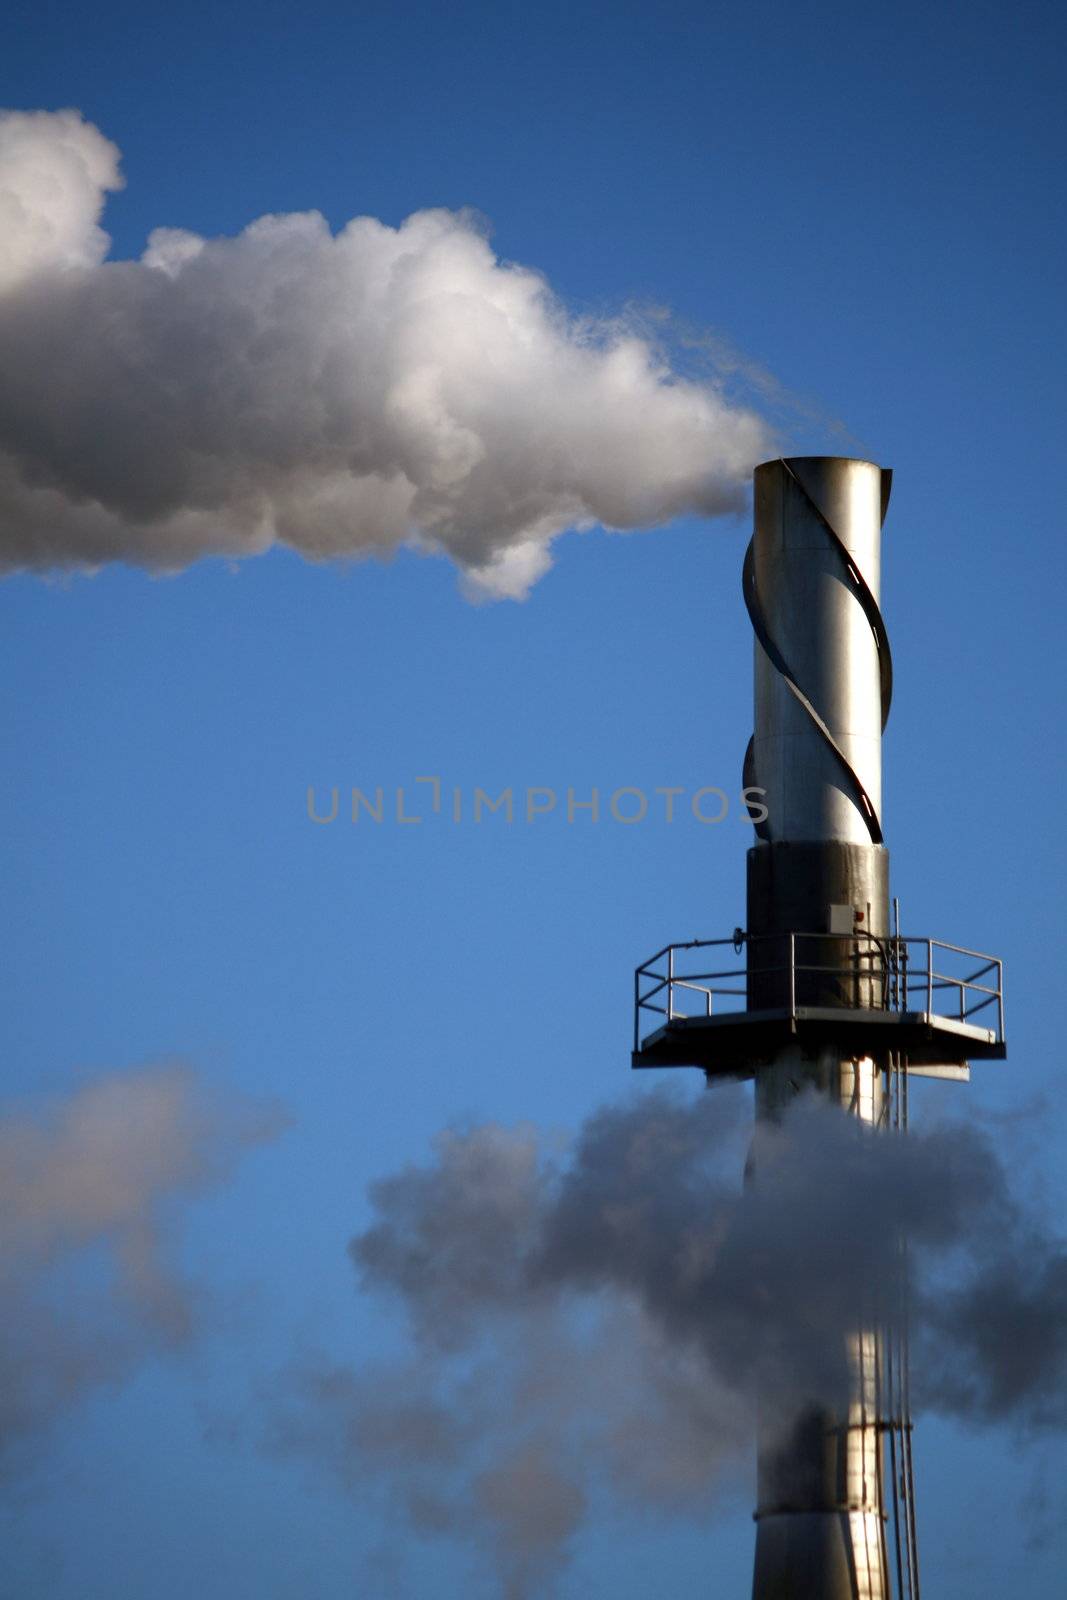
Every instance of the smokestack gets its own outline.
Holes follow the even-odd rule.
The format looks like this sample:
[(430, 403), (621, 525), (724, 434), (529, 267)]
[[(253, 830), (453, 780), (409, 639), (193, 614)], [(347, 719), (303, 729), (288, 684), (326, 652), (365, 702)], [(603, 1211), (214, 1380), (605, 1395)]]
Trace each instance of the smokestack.
[[(971, 1059), (1004, 1057), (1001, 962), (930, 938), (903, 938), (890, 908), (888, 860), (882, 829), (881, 739), (892, 695), (892, 658), (880, 607), (881, 534), (892, 474), (872, 462), (833, 456), (767, 461), (755, 471), (755, 530), (744, 562), (743, 591), (755, 635), (755, 726), (745, 759), (745, 785), (762, 790), (766, 814), (748, 857), (747, 924), (730, 938), (671, 945), (636, 970), (634, 1067), (697, 1065), (709, 1077), (754, 1077), (756, 1122), (776, 1122), (801, 1093), (815, 1093), (875, 1128), (906, 1128), (908, 1073), (966, 1079)], [(839, 1355), (842, 1392), (832, 1408), (823, 1399), (789, 1417), (763, 1415), (760, 1432), (753, 1600), (888, 1600), (892, 1590), (886, 1528), (892, 1499), (896, 1586), (902, 1600), (918, 1592), (905, 1347), (879, 1334), (875, 1307), (857, 1304), (855, 1328)]]
[[(767, 819), (748, 859), (749, 980), (755, 1004), (782, 999), (783, 975), (805, 1000), (827, 1009), (848, 1007), (855, 997), (871, 1009), (882, 984), (888, 924), (888, 860), (881, 829), (881, 736), (891, 699), (891, 657), (879, 606), (881, 531), (891, 476), (872, 463), (839, 458), (765, 462), (755, 473), (755, 531), (744, 565), (745, 597), (755, 633), (755, 724), (746, 780), (766, 789)], [(850, 1391), (836, 1414), (817, 1407), (800, 1416), (783, 1440), (776, 1426), (759, 1444), (754, 1600), (783, 1600), (787, 1597), (882, 1600), (889, 1594), (881, 1461), (880, 1342), (858, 1319), (847, 1353)], [(843, 1055), (832, 1039), (787, 1043), (756, 1076), (756, 1118), (776, 1120), (799, 1093), (815, 1090), (871, 1124), (882, 1121), (883, 1083), (871, 1053)], [(852, 949), (858, 937), (860, 954), (871, 954), (853, 976)], [(787, 959), (800, 934), (799, 962)]]

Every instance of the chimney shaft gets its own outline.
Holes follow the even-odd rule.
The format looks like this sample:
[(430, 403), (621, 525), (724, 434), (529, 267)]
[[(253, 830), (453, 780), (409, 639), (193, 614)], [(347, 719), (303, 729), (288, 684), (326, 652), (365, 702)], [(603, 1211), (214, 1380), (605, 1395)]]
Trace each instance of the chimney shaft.
[[(745, 564), (745, 596), (755, 632), (755, 729), (746, 762), (746, 782), (766, 789), (767, 820), (748, 858), (749, 1008), (879, 1006), (883, 967), (876, 943), (888, 935), (888, 860), (881, 829), (881, 736), (892, 686), (889, 650), (879, 608), (881, 523), (888, 494), (888, 475), (873, 463), (840, 458), (805, 458), (764, 463), (755, 473), (755, 531)], [(840, 1404), (832, 1410), (814, 1404), (788, 1427), (767, 1412), (761, 1417), (753, 1600), (886, 1600), (888, 1590), (880, 1405), (880, 1341), (858, 1305), (856, 1328), (840, 1355), (844, 1378)], [(756, 1120), (775, 1120), (801, 1092), (819, 1092), (871, 1124), (883, 1117), (882, 1075), (871, 1056), (844, 1055), (839, 1043), (789, 1041), (755, 1073)], [(872, 937), (871, 960), (855, 963), (856, 935)]]
[[(666, 944), (634, 971), (634, 1069), (700, 1067), (708, 1081), (753, 1076), (757, 1122), (775, 1122), (801, 1093), (816, 1093), (873, 1126), (906, 1130), (911, 1075), (967, 1081), (972, 1061), (1006, 1058), (1000, 959), (928, 937), (904, 937), (889, 917), (889, 867), (881, 816), (881, 739), (892, 696), (892, 659), (879, 605), (881, 527), (889, 496), (890, 474), (873, 463), (832, 456), (765, 462), (755, 473), (755, 531), (744, 562), (744, 594), (755, 636), (755, 726), (745, 759), (745, 787), (765, 790), (766, 814), (748, 857), (747, 924), (732, 936)], [(897, 1600), (914, 1600), (918, 1593), (905, 1328), (882, 1337), (871, 1305), (856, 1304), (854, 1323), (828, 1355), (841, 1375), (834, 1396), (775, 1417), (771, 1394), (764, 1395), (760, 1428), (754, 1600), (888, 1600), (885, 1487), (891, 1491)], [(894, 1470), (883, 1471), (884, 1439)]]
[(752, 758), (758, 782), (767, 792), (769, 837), (790, 842), (835, 841), (862, 846), (881, 842), (881, 738), (891, 692), (888, 643), (879, 613), (881, 528), (890, 475), (871, 462), (840, 458), (799, 458), (765, 463), (755, 471), (755, 531), (745, 566), (745, 595), (755, 630), (755, 708)]

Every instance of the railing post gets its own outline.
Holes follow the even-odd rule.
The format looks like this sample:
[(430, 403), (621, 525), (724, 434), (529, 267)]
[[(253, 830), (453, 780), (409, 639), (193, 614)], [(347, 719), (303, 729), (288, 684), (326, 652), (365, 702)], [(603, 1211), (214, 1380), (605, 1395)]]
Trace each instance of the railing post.
[(666, 1020), (669, 1025), (673, 1017), (673, 992), (674, 970), (674, 945), (668, 947), (668, 961), (666, 1003)]
[(933, 973), (932, 940), (928, 937), (926, 941), (927, 948), (927, 1016), (933, 1016)]
[(634, 973), (634, 1033), (633, 1048), (635, 1055), (638, 1051), (640, 1046), (639, 1041), (640, 981), (640, 967)]
[(790, 930), (789, 939), (789, 985), (790, 1007), (790, 1019), (795, 1021), (796, 1009), (796, 975), (795, 952), (795, 932)]

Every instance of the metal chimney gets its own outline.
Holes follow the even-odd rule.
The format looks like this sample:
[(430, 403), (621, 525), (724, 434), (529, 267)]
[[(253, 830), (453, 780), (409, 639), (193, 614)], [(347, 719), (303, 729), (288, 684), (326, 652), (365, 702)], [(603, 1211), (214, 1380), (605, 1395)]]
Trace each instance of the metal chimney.
[[(970, 1060), (1005, 1056), (1001, 962), (930, 938), (903, 938), (890, 906), (888, 862), (881, 821), (881, 739), (892, 697), (892, 658), (879, 604), (881, 536), (892, 474), (871, 462), (836, 456), (769, 461), (755, 471), (755, 531), (744, 562), (743, 591), (755, 635), (755, 720), (745, 763), (745, 791), (767, 809), (748, 857), (747, 926), (727, 938), (667, 946), (636, 970), (634, 1067), (699, 1066), (708, 1077), (754, 1077), (756, 1120), (774, 1120), (802, 1092), (814, 1090), (874, 1126), (906, 1128), (908, 1074), (966, 1079)], [(787, 1428), (766, 1429), (759, 1445), (753, 1600), (889, 1600), (918, 1600), (918, 1570), (913, 1511), (906, 1350), (897, 1334), (887, 1339), (860, 1308), (844, 1356), (848, 1392), (833, 1411), (814, 1403)], [(892, 1565), (886, 1532), (892, 1511)]]

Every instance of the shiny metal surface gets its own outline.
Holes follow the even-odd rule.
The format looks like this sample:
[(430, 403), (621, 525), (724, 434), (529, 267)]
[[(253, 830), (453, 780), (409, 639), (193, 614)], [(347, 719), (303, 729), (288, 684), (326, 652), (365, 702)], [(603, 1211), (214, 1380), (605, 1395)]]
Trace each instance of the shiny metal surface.
[[(730, 938), (666, 945), (634, 974), (634, 1068), (698, 1066), (708, 1078), (755, 1076), (756, 1121), (776, 1121), (801, 1094), (815, 1093), (872, 1125), (903, 1135), (908, 1125), (908, 1081), (913, 1073), (966, 1080), (969, 1060), (1006, 1057), (1000, 960), (935, 940), (902, 938), (883, 837), (881, 739), (892, 696), (892, 659), (880, 605), (880, 545), (892, 474), (872, 462), (835, 457), (800, 457), (763, 463), (755, 472), (755, 526), (743, 571), (743, 593), (755, 636), (755, 725), (745, 762), (744, 785), (764, 788), (767, 811), (748, 859), (747, 924)], [(753, 1600), (891, 1600), (886, 1529), (890, 1511), (896, 1600), (919, 1600), (906, 1313), (880, 1329), (885, 1296), (870, 1290), (883, 1304), (857, 1303), (827, 1356), (835, 1373), (832, 1390), (812, 1381), (813, 1397), (764, 1392), (760, 1423)], [(894, 1248), (904, 1262), (908, 1240), (899, 1237)]]
[[(783, 1442), (777, 1430), (760, 1430), (753, 1600), (890, 1600), (883, 1465), (882, 1341), (873, 1326), (863, 1327), (863, 1307), (857, 1307), (857, 1330), (847, 1339), (849, 1398), (839, 1411), (814, 1407), (797, 1421)], [(842, 1061), (832, 1049), (811, 1051), (797, 1045), (782, 1052), (774, 1064), (756, 1075), (756, 1119), (775, 1121), (801, 1092), (818, 1092), (868, 1123), (879, 1125), (886, 1119), (882, 1072), (871, 1057)]]
[(887, 474), (873, 462), (836, 457), (804, 457), (764, 463), (755, 472), (755, 529), (751, 548), (749, 608), (755, 603), (765, 625), (765, 643), (755, 643), (755, 721), (748, 780), (766, 789), (767, 839), (796, 841), (836, 840), (858, 844), (881, 843), (881, 734), (891, 678), (887, 642), (875, 623), (880, 591), (880, 547)]
[[(891, 657), (879, 608), (881, 531), (889, 478), (874, 462), (827, 457), (768, 462), (755, 470), (755, 530), (744, 568), (745, 597), (755, 634), (755, 721), (744, 781), (765, 788), (768, 817), (749, 856), (748, 899), (749, 1006), (775, 984), (774, 940), (795, 942), (799, 930), (834, 929), (850, 915), (876, 947), (884, 950), (888, 926), (888, 857), (883, 847), (881, 739), (892, 687)], [(812, 1405), (783, 1430), (781, 1418), (762, 1417), (759, 1447), (753, 1600), (890, 1600), (883, 1465), (881, 1346), (871, 1309), (859, 1305), (844, 1351), (847, 1395), (834, 1407)], [(868, 1054), (846, 1057), (828, 1024), (822, 1037), (789, 1042), (755, 1072), (756, 1119), (775, 1121), (800, 1094), (815, 1091), (871, 1125), (884, 1121), (883, 1067)], [(805, 973), (822, 1006), (848, 1006), (838, 976), (855, 938), (824, 939), (827, 973)], [(865, 1006), (888, 1003), (877, 995), (882, 968), (866, 977)]]

